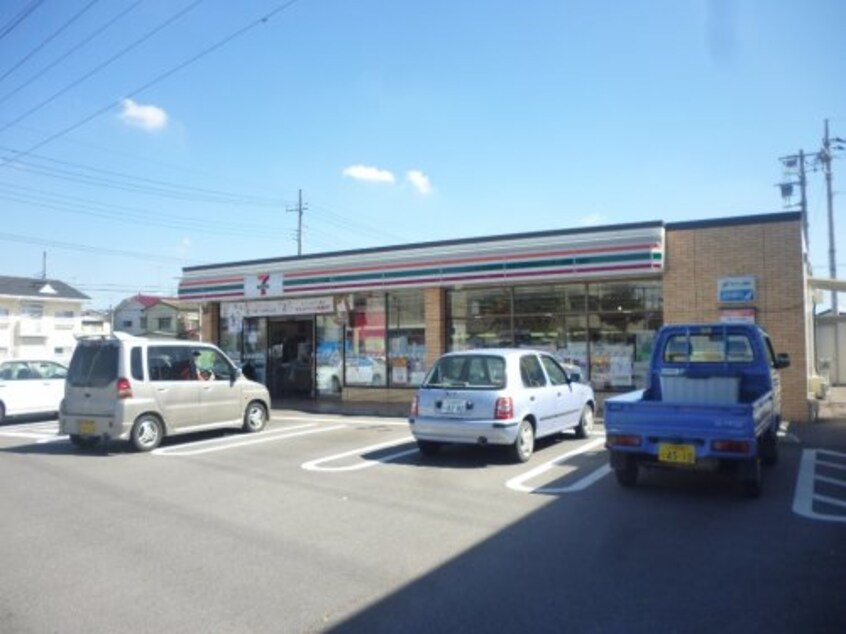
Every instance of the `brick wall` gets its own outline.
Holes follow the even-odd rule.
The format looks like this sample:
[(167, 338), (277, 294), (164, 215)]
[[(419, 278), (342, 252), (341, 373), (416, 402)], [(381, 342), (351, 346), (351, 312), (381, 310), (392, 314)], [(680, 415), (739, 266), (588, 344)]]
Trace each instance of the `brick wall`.
[[(776, 352), (788, 352), (791, 358), (791, 367), (781, 371), (782, 381), (783, 415), (786, 420), (806, 423), (809, 419), (806, 370), (807, 366), (805, 292), (803, 270), (801, 223), (797, 220), (759, 223), (718, 225), (667, 227), (666, 240), (666, 268), (663, 281), (664, 322), (671, 323), (719, 321), (721, 308), (756, 308), (756, 320), (769, 334)], [(751, 275), (757, 279), (757, 299), (754, 303), (735, 305), (719, 304), (717, 300), (717, 284), (719, 277)]]

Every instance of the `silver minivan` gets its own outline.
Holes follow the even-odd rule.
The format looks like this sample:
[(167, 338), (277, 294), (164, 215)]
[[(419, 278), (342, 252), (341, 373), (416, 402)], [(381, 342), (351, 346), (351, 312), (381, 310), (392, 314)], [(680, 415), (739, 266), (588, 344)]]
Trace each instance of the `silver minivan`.
[(82, 339), (78, 343), (71, 360), (59, 413), (60, 433), (67, 434), (75, 446), (91, 446), (103, 440), (128, 440), (137, 451), (149, 451), (157, 447), (165, 436), (222, 428), (237, 428), (256, 433), (265, 427), (270, 409), (270, 396), (265, 386), (245, 378), (239, 368), (218, 348), (210, 344), (179, 340), (146, 339), (118, 333), (112, 337)]

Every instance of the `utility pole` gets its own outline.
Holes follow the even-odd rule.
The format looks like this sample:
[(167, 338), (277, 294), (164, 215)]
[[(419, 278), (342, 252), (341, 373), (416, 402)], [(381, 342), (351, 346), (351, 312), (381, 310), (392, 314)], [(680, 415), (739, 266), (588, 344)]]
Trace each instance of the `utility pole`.
[[(823, 148), (820, 154), (820, 159), (822, 163), (826, 182), (827, 213), (828, 221), (829, 243), (829, 269), (831, 279), (837, 279), (836, 255), (834, 231), (832, 179), (832, 170), (831, 163), (832, 159), (831, 150), (831, 141), (829, 133), (829, 122), (826, 118), (824, 130)], [(836, 291), (832, 291), (832, 311), (836, 319), (838, 315), (838, 296)]]
[(807, 195), (806, 159), (811, 157), (806, 157), (804, 151), (800, 149), (797, 154), (783, 157), (779, 159), (787, 169), (792, 171), (795, 167), (798, 171), (798, 181), (784, 182), (778, 185), (785, 203), (785, 208), (795, 207), (795, 204), (790, 204), (789, 201), (793, 194), (793, 189), (794, 185), (799, 185), (800, 191), (800, 199), (799, 206), (803, 227), (806, 262), (810, 248)]
[(298, 223), (296, 235), (297, 239), (297, 255), (302, 256), (302, 224), (303, 212), (308, 207), (303, 205), (302, 196), (302, 190), (299, 188), (298, 203), (296, 209), (287, 209), (288, 212), (294, 212), (298, 214)]

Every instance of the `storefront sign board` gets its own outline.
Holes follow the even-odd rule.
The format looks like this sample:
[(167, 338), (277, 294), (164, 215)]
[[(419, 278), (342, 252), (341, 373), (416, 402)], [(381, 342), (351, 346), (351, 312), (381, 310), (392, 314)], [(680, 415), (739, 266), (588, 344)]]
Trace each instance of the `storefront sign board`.
[(756, 286), (756, 278), (753, 276), (733, 276), (720, 278), (719, 277), (717, 286), (718, 302), (723, 303), (748, 303), (753, 302), (757, 299)]

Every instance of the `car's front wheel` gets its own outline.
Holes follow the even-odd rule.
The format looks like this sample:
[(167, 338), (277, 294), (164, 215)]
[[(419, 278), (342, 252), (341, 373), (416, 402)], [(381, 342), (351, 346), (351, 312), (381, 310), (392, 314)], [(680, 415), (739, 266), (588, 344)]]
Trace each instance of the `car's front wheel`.
[(243, 430), (246, 432), (259, 432), (265, 427), (268, 419), (268, 414), (264, 405), (258, 401), (254, 401), (249, 404), (245, 411)]
[(157, 417), (151, 414), (145, 414), (138, 418), (133, 426), (130, 437), (130, 442), (135, 449), (140, 452), (148, 452), (156, 448), (160, 444), (164, 434), (162, 423)]
[(525, 419), (519, 424), (517, 437), (511, 448), (512, 457), (518, 462), (522, 463), (528, 461), (532, 454), (534, 449), (535, 435), (534, 428), (529, 420)]

